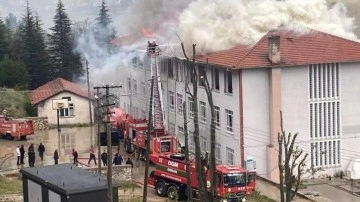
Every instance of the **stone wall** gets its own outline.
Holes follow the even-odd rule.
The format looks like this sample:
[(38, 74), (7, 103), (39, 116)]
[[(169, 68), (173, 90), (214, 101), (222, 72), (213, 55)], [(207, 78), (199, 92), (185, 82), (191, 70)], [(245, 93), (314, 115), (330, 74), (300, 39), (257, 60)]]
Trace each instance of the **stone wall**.
[[(132, 165), (128, 165), (124, 164), (126, 165), (113, 165), (112, 168), (112, 175), (114, 182), (119, 183), (119, 182), (128, 181), (132, 181), (133, 179), (133, 172), (131, 166)], [(106, 179), (107, 175), (107, 167), (101, 167), (101, 175), (105, 177)], [(84, 167), (84, 169), (89, 170), (89, 171), (94, 173), (98, 173), (98, 168), (88, 168)]]
[(33, 120), (33, 124), (35, 132), (36, 131), (43, 130), (47, 130), (49, 129), (48, 118), (46, 117), (28, 117), (25, 119), (29, 119)]

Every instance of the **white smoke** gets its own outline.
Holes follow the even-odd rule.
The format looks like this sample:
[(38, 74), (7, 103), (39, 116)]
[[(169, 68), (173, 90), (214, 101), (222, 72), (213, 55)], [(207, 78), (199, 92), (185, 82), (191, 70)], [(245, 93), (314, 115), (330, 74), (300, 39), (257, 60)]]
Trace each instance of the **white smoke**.
[(346, 15), (346, 9), (342, 4), (338, 2), (328, 6), (326, 0), (286, 0), (282, 1), (270, 0), (197, 0), (189, 5), (188, 9), (183, 12), (179, 18), (180, 22), (179, 25), (182, 39), (188, 47), (193, 43), (197, 44), (196, 49), (197, 53), (205, 53), (218, 51), (227, 49), (239, 44), (250, 45), (255, 43), (267, 32), (280, 26), (291, 27), (297, 27), (301, 26), (343, 37), (348, 39), (357, 40), (357, 38), (353, 32), (356, 27), (354, 25), (354, 19)]

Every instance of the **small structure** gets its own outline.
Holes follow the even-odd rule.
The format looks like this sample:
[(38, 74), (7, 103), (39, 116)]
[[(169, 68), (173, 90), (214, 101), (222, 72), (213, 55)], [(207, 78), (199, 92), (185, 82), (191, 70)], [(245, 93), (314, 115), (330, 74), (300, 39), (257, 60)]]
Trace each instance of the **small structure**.
[[(55, 165), (39, 167), (30, 167), (20, 170), (23, 176), (23, 190), (24, 202), (78, 202), (82, 201), (91, 202), (107, 202), (107, 180), (100, 176), (89, 171), (79, 168), (72, 164), (58, 164), (60, 165)], [(113, 201), (118, 201), (118, 189), (119, 185), (113, 184)]]
[[(54, 125), (59, 123), (60, 125), (77, 124), (85, 124), (89, 123), (89, 117), (92, 116), (93, 121), (93, 113), (90, 113), (89, 108), (89, 99), (91, 99), (91, 112), (94, 108), (94, 98), (92, 94), (88, 98), (88, 93), (85, 86), (79, 85), (61, 78), (57, 78), (35, 89), (30, 92), (30, 99), (32, 105), (36, 106), (38, 115), (40, 117), (48, 117), (48, 123)], [(59, 119), (58, 120), (57, 111), (59, 115)]]

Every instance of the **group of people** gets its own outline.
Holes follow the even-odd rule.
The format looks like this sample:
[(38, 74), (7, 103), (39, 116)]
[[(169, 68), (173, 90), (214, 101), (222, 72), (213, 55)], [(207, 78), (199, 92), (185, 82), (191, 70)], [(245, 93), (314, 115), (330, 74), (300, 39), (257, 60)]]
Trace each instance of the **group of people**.
[[(25, 154), (25, 150), (24, 145), (23, 145), (16, 147), (17, 161), (17, 165), (21, 165), (26, 163), (24, 163)], [(36, 158), (35, 152), (34, 145), (35, 144), (31, 143), (28, 149), (28, 162), (30, 167), (34, 167), (35, 163), (35, 156)], [(43, 160), (45, 149), (45, 147), (41, 142), (38, 148), (39, 158), (40, 156), (41, 160), (42, 162)]]
[[(113, 159), (112, 164), (117, 165), (122, 165), (123, 160), (124, 160), (121, 155), (120, 153), (116, 153)], [(108, 164), (108, 156), (106, 152), (106, 151), (105, 149), (101, 155), (101, 159), (103, 163), (104, 166), (107, 166)], [(126, 164), (131, 165), (132, 169), (133, 167), (133, 163), (130, 157), (127, 157), (127, 159), (125, 163)]]
[[(24, 161), (25, 154), (25, 150), (24, 145), (23, 145), (16, 147), (17, 161), (17, 165), (25, 164)], [(35, 166), (35, 152), (34, 145), (32, 142), (28, 149), (28, 160), (30, 168)], [(119, 152), (117, 153), (116, 153), (113, 159), (112, 164), (117, 165), (122, 165), (122, 164), (124, 160)], [(89, 151), (90, 155), (90, 157), (88, 161), (88, 166), (92, 160), (94, 161), (95, 165), (97, 165), (95, 153), (95, 149), (92, 145)], [(44, 157), (45, 147), (41, 142), (38, 148), (38, 153), (41, 160), (42, 162)], [(103, 163), (104, 167), (108, 165), (108, 155), (105, 149), (101, 155), (101, 159)], [(73, 162), (73, 164), (78, 164), (78, 153), (74, 147), (72, 150)], [(54, 165), (58, 164), (59, 155), (57, 149), (55, 149), (54, 154)], [(132, 169), (133, 167), (133, 163), (130, 157), (127, 157), (125, 164), (131, 165)]]

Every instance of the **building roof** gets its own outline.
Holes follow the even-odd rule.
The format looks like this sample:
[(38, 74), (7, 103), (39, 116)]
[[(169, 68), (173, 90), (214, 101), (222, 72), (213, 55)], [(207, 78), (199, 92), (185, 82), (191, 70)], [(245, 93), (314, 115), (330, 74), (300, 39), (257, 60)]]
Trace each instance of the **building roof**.
[[(68, 195), (94, 191), (107, 189), (107, 181), (106, 179), (87, 170), (78, 167), (72, 164), (59, 164), (55, 165), (36, 167), (29, 167), (21, 169), (20, 171), (25, 177), (30, 179), (39, 184), (44, 185), (55, 190), (59, 193)], [(114, 184), (113, 187), (118, 187), (118, 184)]]
[(49, 82), (37, 88), (30, 92), (30, 96), (31, 104), (35, 105), (42, 101), (43, 101), (52, 97), (62, 92), (70, 92), (85, 98), (88, 98), (88, 92), (80, 86), (74, 83), (61, 78), (56, 78), (56, 79)]
[[(281, 28), (270, 31), (265, 35), (253, 46), (247, 46), (239, 45), (227, 50), (203, 55), (197, 57), (197, 61), (205, 63), (207, 58), (210, 65), (211, 64), (237, 69), (252, 68), (259, 68), (277, 66), (291, 66), (312, 64), (321, 63), (344, 62), (356, 62), (360, 61), (360, 43), (358, 42), (346, 39), (329, 34), (306, 28), (302, 31), (287, 30), (283, 28)], [(280, 36), (280, 64), (272, 64), (268, 58), (268, 37), (276, 35)]]

